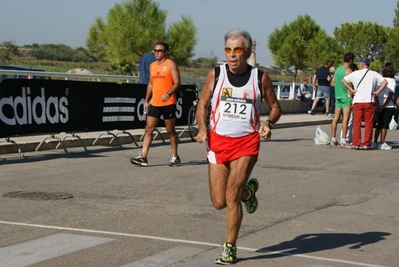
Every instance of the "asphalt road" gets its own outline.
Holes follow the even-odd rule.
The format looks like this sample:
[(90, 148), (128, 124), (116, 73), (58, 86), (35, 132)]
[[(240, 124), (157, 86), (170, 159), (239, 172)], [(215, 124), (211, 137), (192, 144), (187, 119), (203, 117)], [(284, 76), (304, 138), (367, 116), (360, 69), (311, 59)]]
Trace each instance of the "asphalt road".
[[(68, 155), (59, 150), (53, 150), (25, 153), (26, 158), (22, 159), (16, 153), (0, 155), (0, 267), (16, 266), (52, 267), (81, 266), (111, 267), (128, 266), (214, 266), (213, 261), (221, 251), (220, 245), (225, 241), (225, 211), (214, 211), (209, 198), (205, 146), (184, 138), (179, 145), (179, 153), (183, 163), (181, 167), (167, 167), (171, 155), (169, 142), (154, 141), (149, 154), (149, 167), (137, 167), (130, 164), (130, 157), (137, 155), (140, 149), (133, 144), (116, 147), (90, 147), (89, 152), (83, 152), (81, 148), (71, 148)], [(235, 266), (296, 266), (301, 267), (376, 266), (398, 266), (399, 228), (399, 181), (395, 166), (399, 152), (399, 141), (399, 131), (388, 131), (387, 142), (394, 147), (391, 151), (360, 151), (314, 144), (315, 126), (274, 129), (272, 142), (262, 142), (259, 160), (252, 173), (260, 182), (258, 211), (251, 215), (245, 214), (238, 242), (239, 261)], [(322, 129), (329, 132), (329, 125), (323, 125)], [(56, 198), (53, 200), (39, 200), (35, 198)]]

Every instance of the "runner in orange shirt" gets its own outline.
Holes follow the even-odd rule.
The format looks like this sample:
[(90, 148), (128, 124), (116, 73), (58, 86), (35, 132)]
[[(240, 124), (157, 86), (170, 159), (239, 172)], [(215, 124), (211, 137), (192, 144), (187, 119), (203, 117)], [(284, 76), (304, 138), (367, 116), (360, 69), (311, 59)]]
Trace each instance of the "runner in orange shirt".
[(148, 162), (147, 157), (150, 146), (152, 142), (152, 135), (162, 115), (163, 117), (165, 126), (170, 138), (172, 153), (172, 158), (168, 166), (178, 166), (181, 162), (180, 158), (178, 155), (178, 137), (175, 129), (176, 113), (176, 98), (175, 93), (180, 85), (180, 74), (177, 66), (174, 61), (168, 58), (169, 48), (168, 44), (161, 42), (155, 44), (153, 51), (157, 60), (150, 65), (150, 79), (147, 87), (147, 91), (144, 104), (144, 109), (147, 113), (146, 125), (142, 150), (139, 156), (130, 159), (132, 164), (143, 166), (148, 166)]

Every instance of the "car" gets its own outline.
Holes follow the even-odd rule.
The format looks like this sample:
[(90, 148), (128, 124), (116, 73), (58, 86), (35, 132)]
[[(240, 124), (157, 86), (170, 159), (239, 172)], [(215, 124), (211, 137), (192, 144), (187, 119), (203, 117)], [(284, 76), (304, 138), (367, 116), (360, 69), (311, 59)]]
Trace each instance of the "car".
[[(280, 97), (282, 99), (289, 99), (291, 87), (291, 85), (283, 85), (285, 86), (281, 86)], [(295, 89), (293, 96), (295, 99), (297, 96), (297, 92), (299, 88), (299, 85), (297, 85), (296, 84)], [(308, 85), (308, 90), (309, 92), (313, 92), (313, 88), (312, 85)]]
[(48, 79), (44, 76), (40, 75), (32, 75), (34, 76), (29, 75), (11, 74), (9, 74), (1, 73), (2, 70), (8, 70), (23, 71), (27, 71), (44, 72), (44, 70), (31, 68), (30, 67), (5, 65), (0, 65), (0, 71), (1, 75), (0, 78), (0, 82), (5, 79)]
[[(289, 85), (284, 85), (280, 87), (280, 99), (288, 99), (290, 95), (290, 90), (291, 86)], [(275, 88), (276, 91), (275, 91), (277, 95), (277, 88)]]

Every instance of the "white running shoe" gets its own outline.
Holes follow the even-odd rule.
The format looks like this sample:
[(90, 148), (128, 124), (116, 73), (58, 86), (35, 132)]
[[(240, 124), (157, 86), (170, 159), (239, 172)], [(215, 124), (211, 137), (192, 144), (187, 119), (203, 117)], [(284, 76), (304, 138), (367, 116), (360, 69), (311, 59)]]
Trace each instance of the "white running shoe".
[(379, 149), (384, 150), (391, 150), (392, 148), (392, 147), (385, 143), (383, 144), (378, 146)]

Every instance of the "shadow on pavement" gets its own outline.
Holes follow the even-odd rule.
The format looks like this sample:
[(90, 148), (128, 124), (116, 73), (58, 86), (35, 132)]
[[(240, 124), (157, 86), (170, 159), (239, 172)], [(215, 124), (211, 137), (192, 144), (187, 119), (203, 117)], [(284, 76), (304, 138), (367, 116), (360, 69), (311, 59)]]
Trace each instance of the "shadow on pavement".
[(338, 234), (324, 233), (304, 234), (299, 236), (292, 240), (283, 242), (279, 244), (259, 249), (255, 252), (268, 254), (266, 255), (262, 255), (246, 258), (241, 258), (240, 261), (263, 259), (272, 258), (276, 258), (295, 255), (296, 254), (305, 254), (313, 252), (328, 250), (349, 245), (353, 245), (348, 248), (351, 249), (359, 249), (363, 246), (379, 242), (386, 239), (383, 237), (391, 235), (390, 233), (384, 232), (368, 232), (360, 234), (350, 234), (342, 233)]

